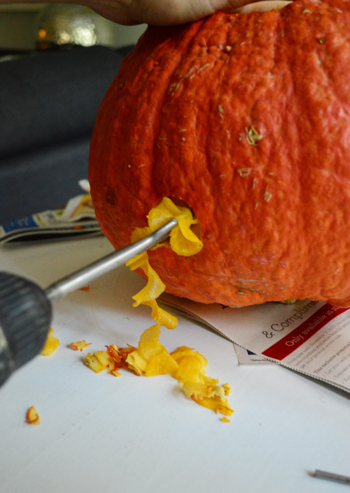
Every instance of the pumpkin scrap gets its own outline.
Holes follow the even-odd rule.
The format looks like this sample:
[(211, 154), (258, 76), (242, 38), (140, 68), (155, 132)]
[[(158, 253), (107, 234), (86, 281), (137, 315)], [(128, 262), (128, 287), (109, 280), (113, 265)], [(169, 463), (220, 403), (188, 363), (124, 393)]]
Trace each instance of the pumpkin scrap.
[(218, 380), (208, 377), (206, 373), (207, 361), (205, 357), (198, 352), (185, 346), (181, 346), (170, 354), (159, 340), (161, 330), (160, 325), (156, 324), (143, 332), (139, 341), (138, 347), (118, 348), (114, 345), (107, 346), (107, 351), (99, 351), (93, 354), (88, 353), (85, 364), (97, 373), (107, 370), (116, 376), (121, 376), (120, 369), (127, 369), (139, 376), (155, 376), (168, 374), (178, 381), (186, 396), (198, 404), (228, 417), (234, 413), (226, 398), (231, 392), (230, 384), (218, 385)]
[(107, 350), (105, 351), (98, 351), (93, 354), (89, 353), (86, 357), (85, 364), (92, 369), (95, 373), (99, 373), (104, 370), (108, 369), (110, 373), (117, 377), (121, 376), (119, 369), (124, 368), (124, 369), (128, 368), (128, 364), (126, 362), (128, 355), (136, 349), (132, 346), (128, 346), (128, 348), (117, 348), (117, 346), (112, 344), (113, 345), (106, 346)]
[[(188, 257), (197, 253), (202, 249), (203, 244), (196, 234), (191, 229), (191, 227), (198, 224), (198, 220), (193, 217), (192, 213), (188, 208), (176, 206), (169, 198), (165, 197), (158, 205), (151, 209), (148, 215), (148, 226), (144, 228), (136, 228), (131, 235), (131, 241), (134, 242), (144, 238), (174, 218), (178, 220), (178, 225), (173, 228), (170, 234), (170, 247), (175, 253)], [(137, 255), (125, 264), (132, 270), (141, 269), (148, 280), (147, 285), (138, 293), (132, 298), (136, 301), (133, 306), (136, 307), (141, 303), (152, 307), (152, 317), (157, 323), (171, 329), (176, 328), (178, 322), (177, 318), (160, 308), (155, 300), (165, 291), (166, 287), (154, 269), (150, 265), (147, 252)], [(167, 242), (155, 246), (153, 250), (163, 246), (167, 246)]]
[(134, 361), (138, 361), (141, 363), (137, 367), (137, 375), (153, 376), (165, 374), (172, 374), (178, 368), (178, 364), (161, 344), (159, 340), (159, 336), (161, 331), (159, 323), (144, 331), (139, 340), (138, 348), (127, 356), (126, 362), (130, 369)]
[(171, 294), (205, 303), (216, 303), (236, 307), (268, 302), (307, 298), (341, 306), (350, 306), (350, 148), (349, 144), (350, 132), (350, 3), (342, 0), (296, 0), (283, 9), (246, 14), (220, 12), (200, 21), (182, 26), (149, 27), (138, 43), (136, 48), (123, 62), (100, 107), (91, 144), (89, 177), (95, 212), (104, 233), (117, 249), (127, 245), (135, 228), (145, 228), (147, 213), (165, 197), (177, 197), (189, 204), (201, 226), (202, 250), (187, 259), (168, 248), (158, 248), (149, 252), (149, 263)]
[(86, 285), (88, 286), (84, 286), (78, 289), (81, 291), (89, 291), (90, 289), (90, 285)]
[(226, 398), (231, 392), (231, 388), (229, 384), (225, 384), (221, 386), (218, 385), (219, 380), (211, 378), (206, 375), (207, 360), (198, 352), (186, 347), (182, 347), (171, 354), (180, 366), (172, 376), (178, 380), (186, 396), (202, 406), (211, 409), (217, 413), (228, 415), (232, 415), (233, 411), (230, 407)]
[(98, 351), (93, 354), (89, 353), (86, 357), (86, 365), (90, 367), (94, 372), (99, 373), (108, 368), (114, 369), (115, 361), (111, 355), (106, 351)]
[(39, 415), (34, 406), (31, 406), (28, 410), (26, 416), (26, 421), (28, 424), (32, 424), (39, 425), (40, 423), (40, 419)]
[[(189, 208), (177, 206), (172, 200), (164, 196), (160, 203), (151, 209), (147, 216), (148, 220), (148, 227), (142, 228), (136, 228), (132, 233), (131, 238), (132, 242), (142, 239), (158, 229), (174, 218), (178, 220), (178, 225), (174, 227), (170, 233), (170, 247), (176, 254), (188, 257), (196, 254), (202, 249), (203, 244), (196, 234), (192, 231), (191, 227), (199, 224), (198, 219), (194, 217)], [(167, 243), (161, 243), (152, 249), (156, 249), (162, 246), (167, 246)]]
[(53, 328), (49, 328), (48, 335), (44, 346), (40, 354), (47, 357), (52, 355), (53, 353), (57, 348), (60, 343), (59, 339), (53, 336), (54, 330)]
[(72, 342), (71, 345), (72, 348), (77, 351), (79, 350), (81, 351), (85, 348), (91, 345), (91, 343), (87, 343), (85, 342), (87, 341), (84, 340), (80, 341)]

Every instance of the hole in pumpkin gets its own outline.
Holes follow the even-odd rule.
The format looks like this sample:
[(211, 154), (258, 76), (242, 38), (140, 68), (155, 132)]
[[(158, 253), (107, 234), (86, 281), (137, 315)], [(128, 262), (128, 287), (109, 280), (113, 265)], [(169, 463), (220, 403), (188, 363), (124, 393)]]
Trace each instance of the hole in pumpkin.
[[(175, 196), (170, 196), (166, 197), (168, 198), (177, 206), (186, 208), (190, 210), (193, 216), (193, 218), (198, 219), (192, 208), (187, 202), (180, 198)], [(201, 238), (202, 231), (201, 228), (199, 221), (197, 224), (192, 225), (190, 229), (192, 230), (195, 235), (199, 238)], [(167, 242), (169, 241), (168, 239)]]

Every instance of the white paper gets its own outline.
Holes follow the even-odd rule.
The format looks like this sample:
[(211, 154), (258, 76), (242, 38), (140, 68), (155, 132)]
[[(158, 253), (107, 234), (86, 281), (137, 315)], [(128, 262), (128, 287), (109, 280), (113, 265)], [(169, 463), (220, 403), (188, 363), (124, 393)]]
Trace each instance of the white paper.
[(0, 245), (6, 243), (33, 240), (39, 241), (59, 237), (69, 237), (73, 236), (78, 237), (101, 234), (100, 226), (96, 219), (91, 197), (89, 194), (77, 196), (69, 200), (65, 208), (61, 209), (44, 211), (33, 215), (27, 218), (20, 219), (0, 227)]
[(337, 308), (325, 303), (305, 300), (298, 301), (294, 304), (270, 303), (243, 308), (227, 308), (217, 304), (203, 305), (168, 295), (164, 295), (163, 300), (164, 304), (184, 314), (190, 318), (206, 324), (226, 337), (236, 344), (262, 357), (267, 358), (289, 368), (325, 382), (350, 392), (350, 310), (346, 308)]
[(246, 365), (269, 364), (275, 364), (270, 360), (265, 358), (265, 357), (256, 354), (251, 351), (244, 348), (236, 344), (233, 344), (239, 365)]

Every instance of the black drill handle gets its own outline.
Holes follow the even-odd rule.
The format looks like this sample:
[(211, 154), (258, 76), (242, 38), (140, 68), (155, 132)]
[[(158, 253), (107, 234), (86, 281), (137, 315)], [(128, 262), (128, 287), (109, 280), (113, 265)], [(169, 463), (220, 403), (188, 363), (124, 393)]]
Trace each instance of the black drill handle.
[(0, 272), (0, 387), (14, 370), (20, 367), (35, 357), (42, 349), (45, 343), (50, 326), (52, 317), (52, 310), (50, 302), (41, 288), (33, 282), (18, 276), (4, 272)]

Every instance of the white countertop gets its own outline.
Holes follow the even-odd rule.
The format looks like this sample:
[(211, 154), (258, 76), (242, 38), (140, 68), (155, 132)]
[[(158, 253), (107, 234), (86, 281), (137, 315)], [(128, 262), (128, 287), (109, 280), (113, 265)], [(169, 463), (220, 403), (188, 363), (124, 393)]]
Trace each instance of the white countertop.
[[(222, 423), (216, 414), (186, 399), (171, 376), (147, 378), (124, 372), (120, 379), (106, 373), (96, 375), (83, 364), (82, 356), (114, 343), (118, 346), (137, 345), (140, 334), (153, 323), (148, 307), (133, 308), (131, 298), (145, 283), (140, 277), (123, 267), (92, 283), (89, 291), (79, 291), (54, 304), (54, 317), (52, 325), (61, 344), (51, 358), (40, 356), (15, 373), (0, 390), (0, 460), (1, 493), (117, 492), (170, 493), (180, 492), (203, 493), (221, 491), (240, 493), (267, 492), (277, 493), (350, 491), (349, 487), (310, 477), (309, 472), (320, 469), (350, 476), (350, 422), (349, 395), (273, 364), (269, 365), (243, 366), (238, 365), (232, 343), (217, 335), (183, 318), (179, 318), (179, 327), (172, 332), (162, 328), (161, 341), (170, 352), (182, 344), (199, 350), (208, 360), (208, 374), (232, 385), (233, 392), (228, 400), (235, 411), (229, 424)], [(44, 287), (63, 276), (110, 252), (112, 248), (104, 238), (18, 247), (5, 247), (0, 250), (0, 269), (19, 274), (34, 280)], [(32, 404), (37, 408), (41, 419), (39, 427), (25, 424), (26, 411)], [(82, 339), (93, 344), (83, 353), (73, 351), (68, 347), (71, 342)]]

